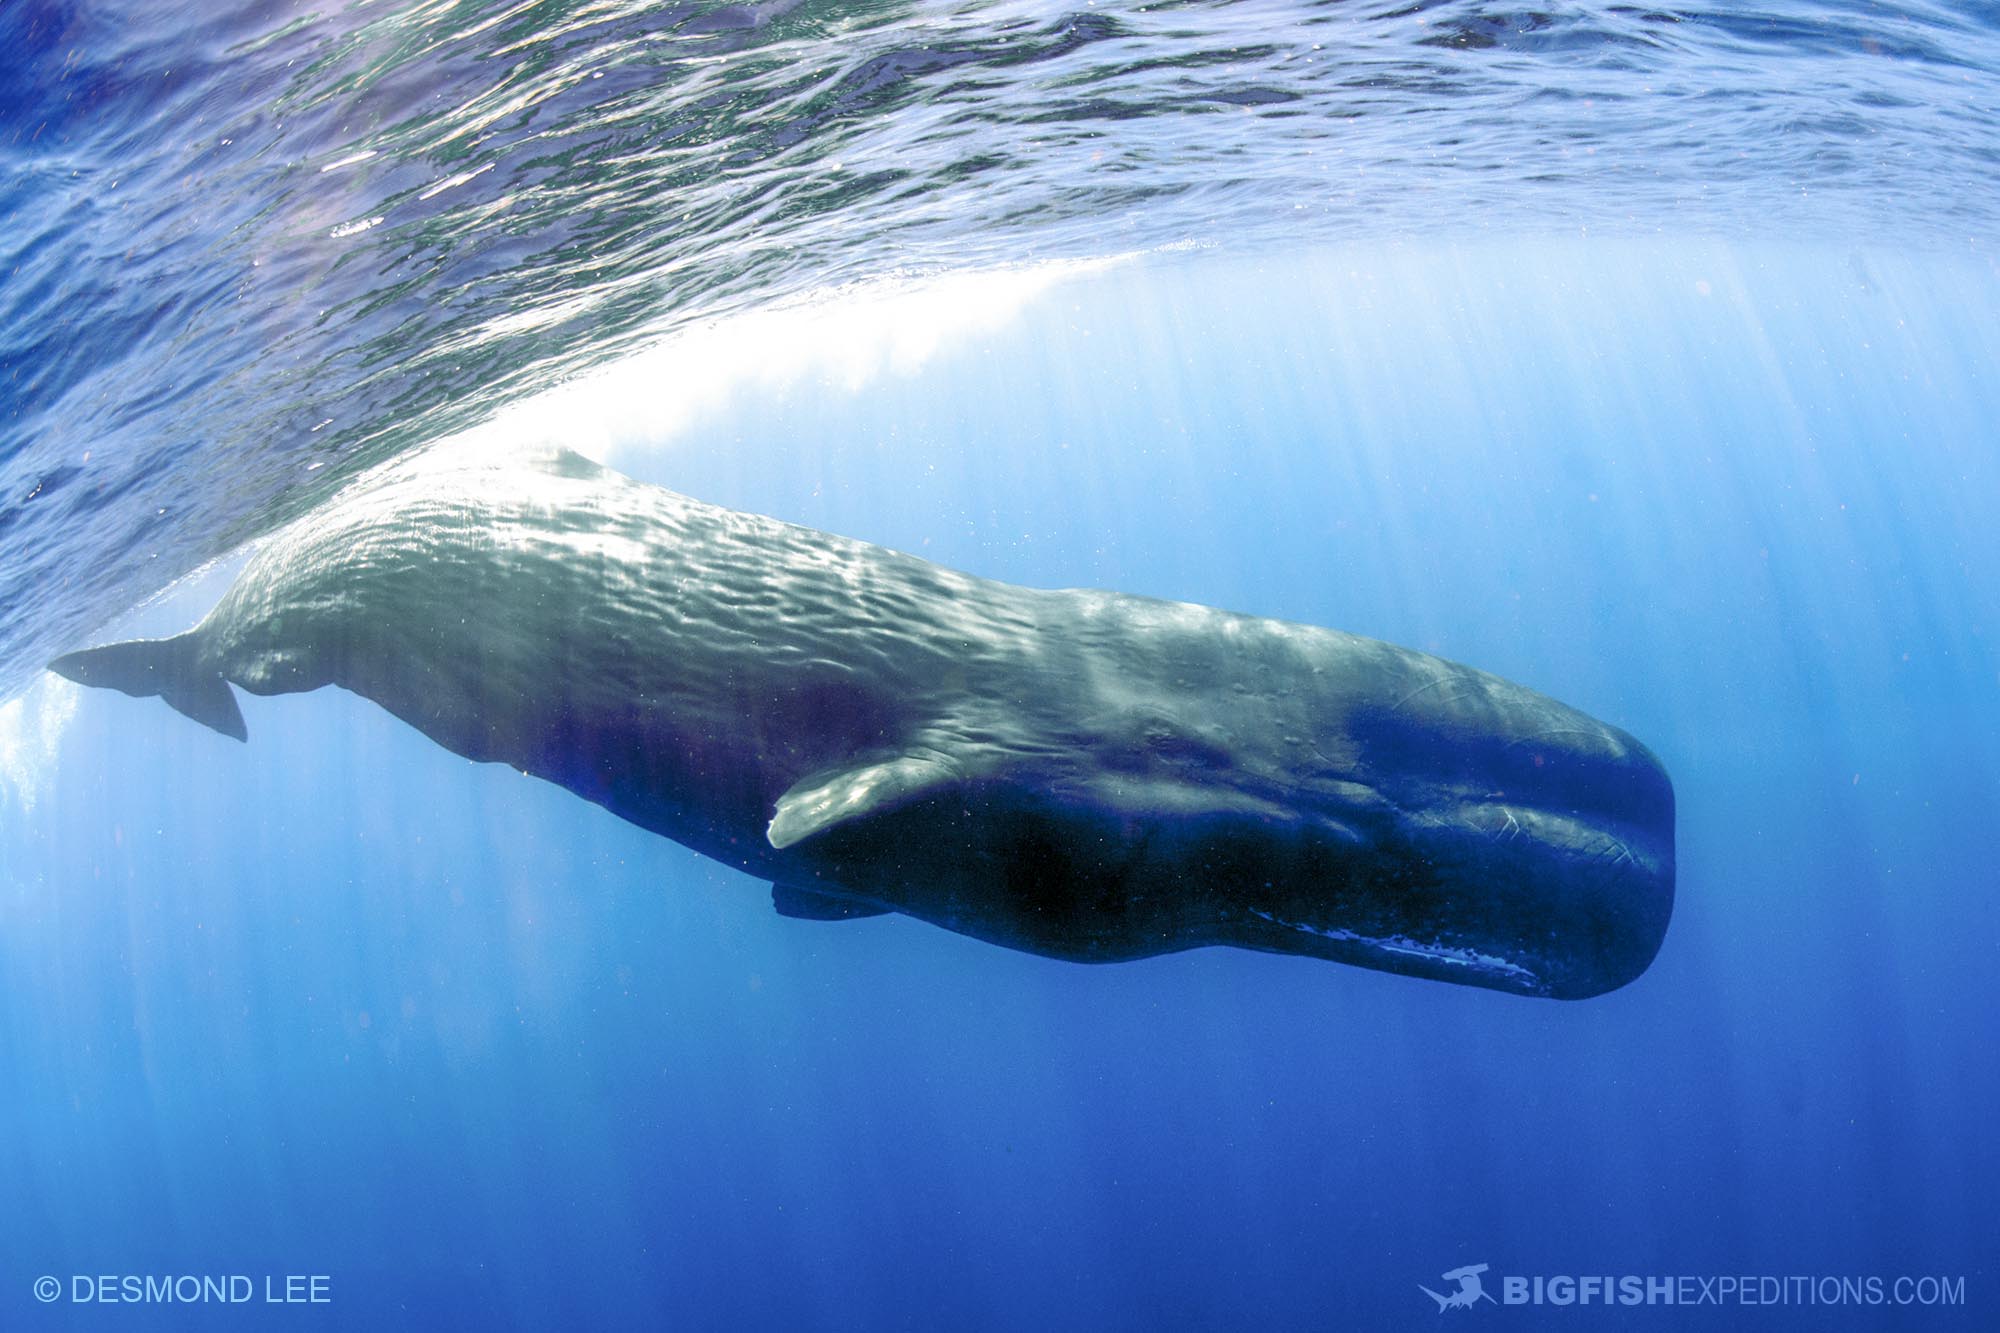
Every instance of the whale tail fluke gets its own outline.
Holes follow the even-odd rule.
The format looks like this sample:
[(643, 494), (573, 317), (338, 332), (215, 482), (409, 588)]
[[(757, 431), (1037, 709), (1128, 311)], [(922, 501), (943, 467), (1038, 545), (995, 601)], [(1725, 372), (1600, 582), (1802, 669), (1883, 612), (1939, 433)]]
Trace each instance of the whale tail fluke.
[(247, 726), (229, 684), (219, 672), (201, 663), (197, 636), (191, 632), (168, 639), (126, 641), (64, 655), (49, 663), (49, 670), (85, 686), (112, 688), (135, 697), (159, 696), (181, 713), (226, 736), (247, 741)]

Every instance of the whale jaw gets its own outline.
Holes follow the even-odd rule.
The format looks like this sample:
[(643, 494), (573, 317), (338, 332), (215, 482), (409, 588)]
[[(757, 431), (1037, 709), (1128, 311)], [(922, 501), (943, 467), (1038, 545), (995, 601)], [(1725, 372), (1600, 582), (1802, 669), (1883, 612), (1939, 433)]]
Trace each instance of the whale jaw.
[(1627, 830), (1622, 836), (1528, 809), (1474, 810), (1455, 827), (1430, 817), (1422, 851), (1381, 858), (1340, 892), (1270, 894), (1268, 906), (1250, 902), (1231, 942), (1268, 951), (1303, 954), (1408, 975), (1546, 998), (1587, 999), (1625, 986), (1645, 971), (1661, 947), (1673, 906), (1673, 861)]

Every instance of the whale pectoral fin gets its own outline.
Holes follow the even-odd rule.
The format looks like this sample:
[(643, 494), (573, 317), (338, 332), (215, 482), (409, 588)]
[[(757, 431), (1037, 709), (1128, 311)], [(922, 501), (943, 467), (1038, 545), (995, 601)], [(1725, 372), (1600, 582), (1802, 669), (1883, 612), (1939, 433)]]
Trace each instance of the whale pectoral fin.
[(839, 920), (856, 919), (887, 914), (891, 909), (875, 904), (774, 882), (772, 886), (773, 906), (779, 915), (799, 920)]
[(878, 815), (906, 801), (959, 783), (963, 776), (942, 758), (923, 755), (904, 755), (893, 759), (842, 770), (827, 776), (816, 775), (790, 789), (779, 799), (766, 836), (775, 849), (785, 849), (842, 823)]

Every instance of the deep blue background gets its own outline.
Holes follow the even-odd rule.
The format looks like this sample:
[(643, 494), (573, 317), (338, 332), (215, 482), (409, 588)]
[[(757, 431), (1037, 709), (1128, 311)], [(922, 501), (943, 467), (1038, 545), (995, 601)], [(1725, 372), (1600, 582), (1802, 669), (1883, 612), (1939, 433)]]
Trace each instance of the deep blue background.
[[(312, 1326), (1004, 1328), (1603, 1326), (1607, 1311), (1437, 1313), (1415, 1287), (1464, 1262), (1506, 1273), (1964, 1274), (1967, 1311), (1660, 1311), (1652, 1322), (1724, 1327), (1977, 1326), (1995, 1319), (1996, 816), (2000, 816), (2000, 463), (2000, 277), (1986, 260), (1705, 244), (1525, 242), (1456, 249), (1372, 248), (1263, 259), (1171, 256), (1055, 289), (1013, 321), (852, 390), (821, 373), (761, 378), (657, 448), (623, 447), (612, 463), (703, 498), (833, 529), (999, 578), (1167, 595), (1365, 632), (1496, 670), (1630, 729), (1662, 755), (1680, 795), (1680, 896), (1656, 966), (1623, 992), (1568, 1006), (1233, 950), (1095, 968), (1018, 956), (901, 919), (824, 924), (777, 919), (763, 888), (533, 780), (456, 759), (351, 695), (244, 698), (250, 744), (213, 737), (154, 702), (42, 685), (0, 721), (0, 1326), (159, 1327), (163, 1312), (36, 1306), (39, 1273), (328, 1272), (334, 1305), (294, 1315)], [(220, 589), (211, 577), (120, 627), (156, 633), (190, 624)], [(258, 1311), (220, 1311), (205, 1326), (292, 1326)]]

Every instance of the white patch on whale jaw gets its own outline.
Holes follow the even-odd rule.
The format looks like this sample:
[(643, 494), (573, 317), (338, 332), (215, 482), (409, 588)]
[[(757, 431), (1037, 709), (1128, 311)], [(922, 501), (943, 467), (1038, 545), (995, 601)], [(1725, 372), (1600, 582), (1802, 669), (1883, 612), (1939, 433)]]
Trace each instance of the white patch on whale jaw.
[(1248, 908), (1251, 914), (1269, 923), (1304, 934), (1361, 947), (1366, 950), (1396, 958), (1419, 960), (1442, 965), (1445, 973), (1462, 972), (1465, 979), (1482, 978), (1523, 994), (1542, 996), (1549, 994), (1549, 986), (1532, 970), (1502, 958), (1470, 949), (1426, 943), (1395, 935), (1375, 937), (1342, 928), (1323, 928), (1284, 919), (1257, 908)]

